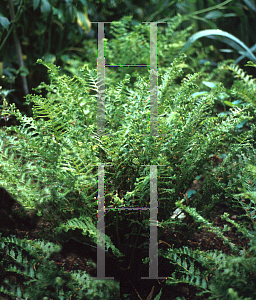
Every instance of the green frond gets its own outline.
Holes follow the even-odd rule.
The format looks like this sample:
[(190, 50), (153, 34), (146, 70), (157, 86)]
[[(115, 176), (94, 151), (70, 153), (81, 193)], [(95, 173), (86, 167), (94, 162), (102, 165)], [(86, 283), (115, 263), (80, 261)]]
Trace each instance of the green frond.
[[(59, 270), (54, 263), (49, 260), (52, 254), (60, 251), (61, 247), (52, 243), (36, 240), (20, 240), (13, 236), (4, 239), (0, 234), (0, 253), (3, 259), (0, 265), (1, 269), (1, 275), (6, 275), (6, 278), (11, 278), (12, 273), (17, 274), (24, 278), (23, 284), (26, 288), (20, 288), (19, 284), (15, 283), (8, 279), (1, 283), (0, 292), (22, 299), (32, 299), (30, 300), (42, 299), (46, 296), (61, 299), (69, 299), (75, 292), (78, 299), (84, 299), (85, 293), (87, 299), (102, 299), (101, 297), (104, 293), (104, 299), (113, 299), (114, 294), (118, 294), (119, 285), (113, 281), (107, 282), (103, 281), (93, 280), (84, 272), (71, 272), (71, 274)], [(5, 263), (3, 266), (3, 260)]]
[(239, 78), (237, 79), (232, 87), (230, 92), (235, 95), (243, 99), (248, 103), (251, 103), (255, 108), (256, 102), (256, 97), (255, 99), (256, 89), (256, 83), (255, 78), (251, 78), (252, 76), (247, 74), (237, 65), (232, 64), (228, 65), (229, 64), (224, 64), (219, 67), (220, 70), (225, 69), (232, 71), (234, 74), (235, 78)]
[[(81, 230), (83, 235), (76, 238), (79, 239), (79, 241), (83, 242), (83, 236), (84, 236), (87, 237), (87, 235), (96, 246), (97, 242), (97, 228), (93, 223), (92, 219), (89, 217), (83, 216), (79, 219), (76, 218), (68, 220), (65, 224), (61, 224), (56, 230), (59, 232), (65, 231), (66, 233), (70, 230)], [(111, 248), (111, 249), (116, 256), (119, 257), (124, 256), (120, 252), (113, 244), (109, 236), (105, 235), (105, 241), (107, 250)], [(68, 234), (68, 236), (73, 237), (75, 236), (72, 232)]]

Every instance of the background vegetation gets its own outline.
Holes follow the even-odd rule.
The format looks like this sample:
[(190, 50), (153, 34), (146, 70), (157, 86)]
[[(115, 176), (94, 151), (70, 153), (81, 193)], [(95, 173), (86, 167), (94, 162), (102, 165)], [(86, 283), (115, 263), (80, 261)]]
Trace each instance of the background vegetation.
[[(37, 59), (41, 57), (44, 61), (55, 63), (70, 75), (74, 75), (82, 64), (89, 61), (91, 62), (90, 68), (96, 68), (96, 47), (97, 25), (89, 22), (105, 21), (109, 22), (118, 21), (125, 15), (132, 15), (131, 25), (137, 25), (144, 21), (168, 21), (178, 13), (188, 17), (187, 21), (180, 24), (180, 29), (185, 29), (192, 25), (190, 34), (207, 29), (220, 29), (232, 34), (250, 48), (256, 43), (253, 31), (255, 24), (255, 5), (253, 1), (240, 1), (236, 0), (218, 1), (165, 1), (161, 0), (141, 1), (121, 1), (117, 0), (103, 1), (74, 0), (70, 1), (44, 0), (3, 0), (0, 5), (0, 37), (1, 41), (0, 50), (0, 84), (9, 94), (8, 99), (9, 103), (15, 103), (22, 112), (32, 117), (31, 107), (24, 105), (24, 97), (39, 85), (41, 81), (49, 82), (45, 70), (36, 64)], [(214, 45), (214, 48), (210, 48), (205, 56), (213, 63), (226, 59), (239, 57), (237, 51), (229, 47), (222, 53), (223, 43), (215, 40), (210, 40), (203, 38), (202, 43), (206, 45)], [(164, 55), (161, 66), (168, 66), (172, 59), (168, 54), (175, 55), (174, 49), (168, 49), (169, 53)], [(109, 24), (105, 24), (106, 39), (110, 39), (114, 37), (110, 30)], [(247, 60), (240, 60), (240, 67), (244, 67)], [(166, 25), (161, 24), (159, 27), (162, 33)], [(251, 67), (247, 72), (253, 72)]]

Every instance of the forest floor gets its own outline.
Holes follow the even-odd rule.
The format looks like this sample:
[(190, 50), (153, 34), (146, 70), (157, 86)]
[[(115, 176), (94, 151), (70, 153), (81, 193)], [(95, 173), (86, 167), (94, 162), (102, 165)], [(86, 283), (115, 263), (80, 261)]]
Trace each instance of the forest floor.
[[(175, 286), (166, 285), (166, 279), (162, 279), (152, 280), (142, 279), (136, 282), (133, 279), (133, 274), (125, 270), (121, 270), (114, 266), (111, 258), (106, 257), (106, 276), (114, 276), (116, 280), (120, 281), (120, 295), (130, 294), (127, 298), (120, 296), (120, 299), (153, 300), (162, 288), (161, 300), (170, 299), (168, 300), (176, 299), (176, 297), (185, 297), (182, 299), (198, 300), (207, 299), (207, 296), (195, 296), (198, 291), (196, 287), (186, 284), (179, 284)], [(54, 255), (52, 259), (59, 268), (63, 267), (65, 271), (78, 270), (85, 271), (93, 277), (97, 276), (96, 268), (89, 263), (92, 258), (96, 263), (96, 251), (87, 251), (74, 241), (70, 241), (71, 245), (66, 245), (61, 252)], [(203, 251), (216, 249), (228, 254), (231, 252), (229, 246), (225, 246), (220, 238), (216, 237), (214, 233), (203, 230), (197, 230), (190, 239), (186, 241), (183, 245), (191, 249), (199, 249)], [(42, 217), (36, 228), (30, 231), (21, 231), (16, 229), (16, 238), (40, 239), (41, 233), (44, 232), (44, 236), (49, 231), (49, 241), (52, 241), (49, 225)], [(224, 205), (220, 205), (215, 208), (209, 221), (214, 223), (214, 225), (222, 229), (227, 222), (223, 221), (220, 216), (225, 212), (229, 213), (232, 220), (237, 220), (237, 216), (244, 211), (235, 211)], [(249, 240), (245, 239), (234, 230), (224, 232), (225, 236), (236, 245), (247, 249)], [(167, 250), (169, 247), (168, 245), (170, 230), (165, 230), (161, 237), (161, 241), (159, 241), (159, 249)], [(159, 277), (171, 275), (165, 273), (170, 269), (161, 265), (162, 260), (159, 257)], [(14, 299), (1, 295), (0, 299), (7, 300)], [(75, 295), (72, 299), (76, 299)], [(108, 259), (110, 263), (108, 265)]]

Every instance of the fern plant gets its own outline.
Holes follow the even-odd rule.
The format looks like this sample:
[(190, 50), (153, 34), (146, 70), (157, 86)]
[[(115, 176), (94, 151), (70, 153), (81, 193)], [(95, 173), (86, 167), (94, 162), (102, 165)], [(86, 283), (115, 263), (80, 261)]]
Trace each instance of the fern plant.
[[(7, 106), (5, 101), (2, 113), (5, 117), (15, 116), (21, 124), (0, 131), (0, 184), (8, 189), (28, 209), (33, 208), (49, 222), (53, 234), (57, 236), (61, 233), (69, 237), (74, 229), (80, 229), (79, 240), (88, 235), (91, 240), (96, 240), (97, 210), (97, 165), (105, 164), (105, 207), (110, 209), (106, 211), (106, 233), (107, 249), (111, 249), (116, 256), (123, 258), (122, 266), (141, 277), (148, 271), (142, 265), (138, 272), (138, 267), (142, 260), (148, 257), (148, 237), (149, 215), (147, 211), (124, 212), (118, 211), (118, 207), (142, 207), (149, 206), (150, 192), (150, 178), (149, 165), (158, 165), (159, 212), (158, 217), (160, 230), (174, 225), (179, 234), (173, 237), (178, 248), (193, 233), (187, 230), (191, 221), (181, 222), (170, 218), (178, 200), (182, 200), (187, 190), (197, 176), (205, 175), (206, 179), (203, 189), (189, 199), (189, 206), (194, 208), (205, 217), (216, 203), (220, 203), (225, 195), (230, 197), (239, 184), (238, 180), (240, 172), (238, 156), (242, 153), (249, 155), (255, 154), (251, 141), (254, 131), (254, 127), (243, 135), (239, 143), (234, 133), (241, 123), (252, 118), (248, 109), (235, 107), (229, 111), (229, 115), (211, 115), (215, 100), (225, 89), (220, 83), (208, 93), (198, 95), (198, 88), (195, 82), (200, 77), (199, 73), (188, 75), (179, 86), (176, 80), (185, 64), (185, 56), (178, 56), (163, 77), (159, 90), (158, 102), (161, 113), (158, 120), (159, 133), (164, 135), (158, 137), (150, 135), (150, 111), (149, 92), (150, 82), (148, 77), (138, 77), (133, 89), (127, 85), (131, 76), (127, 75), (117, 86), (106, 87), (106, 135), (100, 137), (97, 133), (97, 106), (96, 93), (98, 93), (96, 71), (84, 66), (82, 71), (83, 76), (70, 77), (60, 74), (58, 68), (51, 64), (40, 62), (48, 68), (51, 81), (50, 86), (42, 83), (38, 89), (46, 89), (47, 97), (32, 95), (27, 96), (27, 103), (33, 102), (33, 118), (26, 117), (16, 110), (14, 105)], [(225, 158), (222, 165), (216, 167), (211, 156), (223, 154)]]
[[(220, 251), (209, 251), (191, 250), (186, 247), (176, 249), (172, 247), (166, 253), (162, 255), (170, 260), (177, 268), (168, 279), (167, 284), (175, 285), (179, 283), (187, 283), (195, 286), (202, 291), (197, 295), (207, 294), (209, 299), (245, 299), (247, 300), (254, 299), (256, 295), (256, 272), (255, 263), (256, 259), (255, 248), (256, 239), (255, 222), (255, 192), (251, 185), (252, 181), (255, 186), (255, 167), (249, 164), (246, 168), (247, 172), (243, 177), (243, 193), (235, 195), (241, 206), (245, 209), (246, 215), (250, 220), (252, 225), (248, 228), (228, 218), (228, 214), (224, 213), (222, 218), (229, 222), (242, 233), (244, 237), (250, 240), (248, 249), (246, 250), (238, 247), (228, 240), (223, 234), (226, 230), (231, 230), (230, 226), (225, 226), (222, 231), (217, 227), (215, 227), (205, 219), (197, 213), (195, 209), (190, 207), (185, 206), (180, 202), (176, 203), (178, 207), (192, 216), (195, 221), (201, 224), (199, 228), (203, 228), (215, 233), (219, 237), (223, 239), (223, 242), (230, 246), (232, 255), (225, 254)], [(241, 198), (245, 197), (250, 199), (249, 205), (244, 203)]]
[[(247, 75), (243, 70), (236, 65), (235, 64), (231, 64), (227, 65), (228, 64), (224, 64), (220, 66), (220, 69), (224, 69), (229, 70), (233, 73), (236, 79), (234, 83), (230, 92), (237, 97), (238, 97), (245, 101), (249, 104), (249, 103), (254, 105), (255, 107), (255, 88), (256, 90), (255, 84), (255, 80), (251, 75)], [(247, 66), (256, 66), (252, 62), (248, 62)]]
[[(185, 283), (196, 286), (200, 291), (197, 295), (204, 295), (209, 299), (244, 299), (248, 300), (256, 298), (256, 275), (255, 262), (256, 258), (255, 249), (256, 238), (255, 217), (255, 180), (256, 170), (254, 166), (255, 162), (255, 151), (253, 149), (246, 154), (241, 152), (237, 162), (232, 164), (232, 170), (235, 171), (238, 165), (240, 171), (237, 175), (237, 180), (242, 183), (242, 187), (238, 187), (240, 194), (233, 194), (233, 200), (232, 207), (242, 207), (246, 213), (237, 217), (242, 221), (238, 223), (228, 218), (228, 214), (225, 212), (221, 218), (230, 223), (237, 231), (242, 233), (243, 237), (249, 239), (248, 249), (238, 247), (226, 238), (224, 234), (225, 231), (232, 230), (229, 226), (225, 225), (223, 231), (208, 221), (193, 207), (184, 204), (184, 200), (176, 202), (180, 211), (192, 217), (196, 223), (200, 224), (199, 229), (203, 228), (209, 232), (213, 232), (219, 237), (223, 239), (223, 243), (229, 245), (232, 255), (225, 254), (220, 251), (208, 251), (192, 250), (186, 247), (178, 249), (172, 246), (162, 255), (170, 261), (172, 265), (176, 266), (175, 272), (168, 278), (167, 284), (171, 285), (175, 285), (179, 283)], [(229, 107), (246, 107), (248, 111), (254, 116), (255, 112), (254, 93), (255, 86), (254, 81), (235, 65), (224, 64), (219, 68), (220, 70), (227, 69), (233, 71), (240, 81), (235, 81), (229, 92), (235, 99), (229, 103)], [(239, 138), (234, 136), (237, 141), (243, 142), (242, 136), (247, 136), (248, 130), (241, 130), (244, 124), (253, 129), (254, 124), (245, 119), (237, 128), (235, 132), (240, 134)], [(223, 170), (227, 166), (224, 161), (218, 170)], [(217, 168), (215, 172), (223, 177), (218, 179), (224, 179), (223, 172), (219, 173)], [(248, 64), (252, 66), (256, 66), (252, 63)], [(237, 98), (243, 98), (239, 102)], [(226, 190), (230, 189), (227, 185)]]
[[(106, 75), (105, 80), (108, 85), (115, 85), (125, 78), (127, 73), (132, 77), (128, 84), (129, 88), (133, 86), (139, 76), (148, 76), (150, 60), (150, 24), (135, 24), (132, 20), (132, 16), (125, 16), (118, 21), (111, 22), (110, 27), (111, 39), (104, 39), (104, 49), (105, 63), (113, 66), (120, 65), (124, 67), (106, 67), (105, 70)], [(157, 24), (158, 58), (159, 74), (163, 75), (185, 44), (190, 35), (192, 26), (188, 26), (184, 29), (180, 29), (180, 25), (190, 17), (182, 15), (178, 15), (168, 20), (167, 24)], [(202, 66), (200, 61), (203, 57), (204, 53), (199, 53), (194, 46), (202, 44), (198, 42), (188, 49), (187, 53), (189, 62), (184, 62), (183, 68), (186, 68), (186, 72), (196, 72), (203, 68), (210, 70), (209, 66)], [(83, 44), (88, 53), (88, 64), (90, 69), (95, 69), (97, 60), (97, 40), (84, 40)], [(78, 62), (75, 62), (73, 66), (69, 68), (71, 74), (78, 75), (79, 71)], [(143, 64), (149, 65), (147, 67), (138, 67)], [(159, 76), (159, 83), (161, 83), (161, 79)], [(81, 67), (84, 65), (80, 62)], [(107, 23), (104, 27), (107, 28)], [(128, 67), (126, 65), (133, 65)]]

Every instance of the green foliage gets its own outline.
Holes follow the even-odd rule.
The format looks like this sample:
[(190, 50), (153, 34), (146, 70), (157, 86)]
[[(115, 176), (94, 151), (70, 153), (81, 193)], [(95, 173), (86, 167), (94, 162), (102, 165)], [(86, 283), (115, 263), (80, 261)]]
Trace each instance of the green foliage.
[[(107, 1), (102, 0), (96, 1), (84, 0), (64, 1), (42, 0), (12, 1), (14, 8), (15, 20), (11, 20), (7, 0), (0, 2), (0, 34), (1, 44), (0, 67), (1, 83), (5, 89), (11, 89), (15, 86), (15, 91), (9, 95), (8, 101), (16, 103), (19, 109), (31, 115), (30, 109), (23, 107), (23, 95), (28, 93), (21, 86), (18, 76), (26, 76), (29, 89), (35, 87), (43, 80), (47, 80), (45, 72), (34, 63), (40, 58), (47, 62), (52, 62), (60, 66), (66, 72), (77, 75), (77, 71), (85, 60), (91, 62), (90, 68), (96, 68), (97, 48), (97, 25), (89, 22), (117, 21), (126, 16), (132, 16), (131, 25), (127, 32), (133, 31), (135, 25), (139, 25), (145, 21), (169, 21), (178, 14), (182, 14), (185, 22), (179, 25), (179, 31), (169, 39), (164, 36), (164, 24), (158, 24), (159, 31), (158, 38), (163, 38), (161, 45), (159, 42), (159, 65), (168, 66), (176, 52), (183, 44), (184, 39), (188, 37), (188, 31), (198, 32), (203, 29), (219, 29), (230, 32), (247, 45), (255, 44), (253, 29), (255, 25), (255, 7), (252, 1), (244, 1), (243, 6), (239, 1), (229, 0), (217, 4), (213, 1), (165, 1), (159, 0), (155, 1), (121, 1), (117, 0)], [(230, 52), (232, 49), (221, 49), (221, 43), (217, 50), (212, 47), (210, 53), (201, 47), (196, 51), (196, 55), (190, 58), (188, 66), (193, 72), (197, 72), (205, 61), (216, 66), (216, 62), (223, 59), (223, 52)], [(133, 35), (129, 36), (130, 44), (127, 49), (127, 40), (121, 52), (113, 52), (119, 57), (120, 53), (126, 53), (129, 48), (133, 50), (123, 58), (129, 58), (127, 63), (133, 63), (134, 58), (142, 63), (140, 51), (144, 54), (147, 48), (140, 43), (137, 47), (131, 44), (134, 40)], [(14, 41), (12, 37), (15, 30), (21, 47), (20, 52), (23, 62), (23, 66), (17, 66), (17, 54)], [(106, 44), (112, 41), (119, 46), (108, 25), (105, 23)], [(134, 67), (130, 67), (126, 72), (123, 68), (121, 73), (135, 73)], [(110, 68), (106, 68), (107, 72), (112, 72), (112, 76), (117, 76)], [(147, 68), (138, 68), (137, 73), (141, 73)], [(238, 60), (245, 58), (243, 53)], [(186, 54), (194, 53), (193, 49)], [(255, 48), (251, 47), (252, 53)], [(108, 58), (105, 63), (109, 63)], [(236, 23), (237, 27), (232, 25)], [(34, 30), (30, 30), (33, 26)]]
[[(242, 233), (244, 237), (249, 239), (249, 249), (245, 250), (236, 246), (224, 236), (224, 232), (232, 229), (227, 226), (222, 230), (210, 223), (196, 211), (194, 207), (184, 205), (182, 202), (175, 202), (181, 211), (187, 215), (193, 217), (194, 221), (200, 224), (199, 228), (203, 228), (211, 232), (214, 232), (218, 237), (222, 238), (224, 243), (230, 246), (232, 255), (228, 255), (221, 252), (213, 251), (209, 251), (191, 250), (185, 247), (177, 249), (173, 248), (169, 249), (163, 256), (169, 259), (171, 263), (177, 266), (171, 277), (168, 278), (168, 284), (187, 283), (195, 286), (200, 290), (199, 295), (206, 294), (211, 299), (254, 299), (256, 295), (256, 291), (255, 246), (256, 241), (255, 228), (255, 166), (255, 150), (249, 151), (246, 155), (237, 151), (241, 146), (237, 146), (237, 150), (233, 147), (239, 158), (238, 162), (227, 164), (229, 153), (225, 157), (221, 167), (215, 168), (216, 180), (211, 182), (211, 186), (225, 179), (224, 171), (231, 167), (234, 175), (238, 165), (240, 170), (233, 178), (233, 182), (241, 181), (243, 185), (237, 188), (243, 193), (233, 195), (236, 200), (238, 206), (244, 208), (245, 214), (239, 216), (243, 221), (243, 226), (228, 218), (228, 214), (224, 213), (222, 218), (227, 221), (238, 231)], [(234, 84), (228, 92), (233, 95), (235, 101), (229, 102), (231, 107), (247, 107), (248, 112), (254, 114), (254, 85), (254, 79), (250, 79), (243, 71), (236, 66), (224, 64), (219, 69), (228, 69), (233, 71), (240, 80), (235, 81)], [(230, 180), (224, 189), (227, 189), (226, 197), (232, 197), (232, 192), (236, 189)], [(235, 132), (241, 132), (242, 125), (249, 124), (245, 121), (238, 125)], [(249, 132), (245, 129), (241, 135), (246, 136)], [(250, 122), (250, 128), (253, 129), (254, 125)], [(217, 194), (217, 184), (214, 192)], [(243, 101), (237, 101), (241, 97)], [(241, 140), (235, 137), (240, 143)], [(231, 174), (227, 176), (231, 179)], [(205, 183), (203, 189), (207, 187)], [(251, 66), (255, 65), (251, 62)]]
[[(251, 256), (250, 254), (254, 248), (252, 247), (246, 252), (242, 252), (236, 256), (230, 256), (218, 251), (209, 251), (191, 250), (184, 246), (183, 249), (174, 249), (170, 248), (164, 256), (168, 258), (172, 263), (177, 266), (176, 270), (168, 279), (167, 284), (175, 285), (179, 283), (187, 283), (193, 285), (202, 290), (198, 295), (206, 294), (210, 295), (208, 299), (229, 299), (228, 296), (231, 292), (231, 288), (237, 293), (245, 299), (254, 299), (256, 291), (255, 281), (256, 277), (255, 260), (255, 255)], [(253, 241), (255, 244), (255, 235), (253, 235)]]
[[(218, 251), (209, 251), (191, 250), (186, 247), (178, 249), (170, 248), (163, 256), (169, 259), (177, 268), (168, 279), (168, 284), (187, 283), (193, 285), (202, 290), (199, 294), (211, 293), (210, 299), (229, 299), (229, 294), (232, 300), (236, 294), (243, 297), (241, 299), (254, 299), (256, 295), (256, 272), (255, 263), (256, 259), (255, 254), (255, 245), (256, 241), (255, 226), (253, 230), (249, 230), (245, 227), (228, 218), (228, 214), (224, 213), (222, 218), (231, 223), (238, 231), (242, 232), (244, 237), (250, 239), (250, 246), (248, 250), (243, 249), (236, 246), (225, 237), (219, 228), (214, 226), (198, 214), (194, 208), (187, 207), (179, 203), (175, 203), (193, 217), (196, 222), (201, 223), (200, 227), (215, 233), (223, 239), (224, 243), (230, 244), (232, 255), (228, 255)], [(255, 205), (250, 210), (246, 207), (245, 209), (249, 215), (250, 211), (255, 213)], [(223, 232), (231, 229), (225, 225)], [(254, 215), (250, 218), (254, 224)], [(242, 201), (240, 205), (244, 206)]]
[[(251, 79), (252, 76), (247, 74), (240, 68), (236, 65), (233, 64), (229, 65), (225, 65), (221, 66), (221, 69), (225, 69), (229, 70), (233, 73), (235, 78), (237, 78), (234, 83), (230, 92), (231, 93), (237, 97), (240, 98), (245, 101), (249, 104), (249, 103), (256, 107), (256, 103), (255, 94), (256, 90), (255, 85), (255, 79)], [(252, 62), (248, 62), (247, 66), (255, 66)]]
[[(105, 60), (106, 64), (115, 65), (119, 64), (125, 66), (120, 68), (110, 67), (105, 67), (106, 76), (105, 78), (106, 82), (109, 86), (118, 84), (122, 80), (124, 79), (126, 74), (131, 75), (131, 83), (128, 84), (129, 87), (133, 86), (139, 76), (148, 76), (150, 61), (150, 24), (138, 24), (134, 25), (132, 22), (132, 15), (121, 18), (121, 20), (110, 23), (110, 33), (113, 35), (111, 39), (104, 38)], [(157, 36), (158, 46), (158, 57), (159, 73), (164, 74), (166, 69), (167, 69), (184, 45), (191, 29), (191, 26), (181, 31), (179, 27), (187, 18), (179, 15), (172, 18), (168, 23), (166, 27), (162, 26), (158, 26), (158, 32)], [(84, 47), (90, 51), (90, 55), (88, 55), (89, 65), (90, 68), (96, 68), (97, 56), (97, 41), (85, 40), (84, 43)], [(184, 64), (183, 68), (191, 69), (191, 65)], [(135, 67), (140, 65), (145, 63), (149, 67)], [(192, 55), (195, 51), (194, 47), (188, 53)], [(126, 64), (134, 65), (135, 66), (125, 67)], [(194, 66), (199, 61), (195, 59)]]
[[(4, 102), (2, 114), (5, 118), (15, 116), (22, 124), (0, 130), (0, 185), (6, 187), (25, 207), (37, 209), (39, 215), (44, 215), (55, 235), (66, 231), (68, 236), (75, 230), (80, 232), (79, 237), (83, 243), (83, 237), (88, 237), (95, 242), (97, 222), (97, 165), (105, 164), (105, 208), (112, 208), (105, 212), (107, 225), (106, 230), (107, 249), (111, 248), (115, 256), (125, 256), (124, 262), (131, 265), (131, 271), (139, 274), (143, 268), (139, 266), (141, 260), (148, 257), (148, 232), (149, 218), (148, 213), (114, 211), (121, 207), (149, 207), (150, 191), (150, 176), (149, 165), (158, 165), (158, 198), (159, 204), (158, 215), (159, 225), (163, 230), (171, 226), (180, 234), (172, 237), (177, 251), (193, 232), (189, 228), (190, 217), (212, 229), (212, 225), (207, 223), (206, 216), (215, 204), (223, 201), (225, 196), (230, 203), (234, 193), (241, 185), (240, 180), (243, 170), (242, 156), (252, 157), (256, 155), (251, 140), (255, 132), (254, 126), (242, 134), (238, 129), (253, 118), (250, 106), (231, 107), (226, 115), (213, 113), (215, 103), (227, 90), (221, 83), (216, 82), (209, 91), (201, 94), (197, 84), (202, 73), (187, 75), (179, 85), (178, 80), (183, 74), (182, 70), (186, 65), (184, 55), (175, 58), (171, 65), (161, 77), (158, 96), (158, 126), (159, 136), (150, 136), (150, 78), (139, 75), (133, 86), (129, 86), (130, 75), (125, 76), (118, 84), (114, 84), (116, 77), (105, 90), (106, 135), (97, 135), (97, 73), (86, 66), (81, 70), (81, 76), (69, 77), (60, 73), (57, 67), (49, 63), (38, 61), (48, 68), (51, 81), (49, 85), (42, 83), (37, 91), (46, 90), (46, 97), (31, 94), (27, 98), (27, 104), (33, 103), (33, 118), (22, 115), (13, 104), (9, 106)], [(203, 175), (205, 179), (204, 186), (188, 199), (186, 208), (177, 202), (183, 199), (195, 178)], [(183, 209), (187, 217), (185, 221), (169, 218), (177, 205)], [(194, 276), (191, 282), (205, 288), (205, 281), (185, 266), (186, 270)], [(212, 158), (220, 154), (224, 158), (222, 164), (216, 165)], [(54, 280), (58, 277), (63, 278), (55, 269), (49, 278), (58, 285)], [(213, 271), (211, 264), (206, 258), (203, 263)], [(191, 279), (174, 277), (176, 281)], [(220, 231), (214, 229), (219, 236), (224, 237)], [(224, 268), (218, 259), (219, 269)], [(49, 279), (41, 277), (43, 283)], [(178, 265), (182, 265), (182, 261), (177, 261)], [(174, 23), (180, 21), (179, 16)], [(138, 38), (135, 33), (134, 40)]]
[[(222, 238), (224, 243), (230, 246), (232, 255), (228, 255), (218, 251), (209, 251), (191, 250), (185, 247), (177, 249), (173, 248), (169, 249), (163, 256), (169, 259), (172, 264), (177, 266), (172, 275), (168, 279), (168, 284), (187, 283), (196, 286), (200, 291), (198, 295), (206, 294), (211, 299), (254, 299), (256, 295), (255, 242), (256, 244), (255, 225), (255, 166), (255, 152), (252, 148), (246, 155), (240, 152), (238, 162), (232, 164), (232, 171), (236, 173), (238, 165), (240, 170), (233, 178), (233, 182), (242, 182), (242, 187), (237, 187), (242, 193), (233, 195), (238, 206), (244, 208), (245, 214), (238, 217), (243, 220), (243, 226), (228, 218), (228, 214), (224, 213), (222, 217), (225, 221), (229, 222), (237, 231), (242, 233), (243, 237), (249, 239), (249, 249), (246, 250), (236, 246), (224, 236), (224, 232), (232, 229), (227, 225), (221, 230), (208, 221), (193, 207), (184, 205), (181, 201), (176, 203), (180, 210), (187, 215), (193, 217), (194, 221), (200, 224), (199, 228), (203, 228), (211, 232), (214, 232), (218, 237)], [(254, 88), (254, 81), (236, 66), (221, 65), (219, 69), (231, 69), (241, 80), (235, 82), (229, 92), (234, 96), (235, 100), (230, 107), (236, 107), (237, 97), (241, 98), (248, 104), (239, 107), (247, 107), (247, 111), (254, 115), (254, 110), (251, 109), (251, 104), (254, 108), (253, 92)], [(217, 175), (215, 183), (225, 180), (225, 176), (222, 170), (228, 170), (230, 162), (227, 164), (229, 153), (225, 158), (221, 166), (214, 171)], [(227, 191), (226, 196), (231, 197), (232, 191), (236, 190), (230, 180), (225, 188)], [(237, 131), (241, 132), (241, 129), (246, 122), (242, 122), (242, 126), (237, 126)], [(247, 135), (248, 131), (244, 130), (242, 135)], [(250, 129), (254, 128), (254, 125), (250, 123)], [(231, 173), (228, 177), (232, 177)], [(215, 187), (215, 194), (217, 190)]]
[[(117, 285), (112, 281), (108, 282), (104, 282), (97, 280), (93, 280), (85, 273), (81, 273), (72, 272), (68, 273), (58, 269), (56, 265), (50, 261), (50, 257), (57, 252), (59, 252), (61, 247), (49, 242), (40, 241), (22, 240), (17, 239), (13, 236), (6, 238), (0, 236), (1, 246), (0, 252), (1, 258), (1, 286), (0, 291), (13, 297), (17, 296), (23, 299), (67, 299), (75, 293), (77, 294), (77, 299), (85, 299), (102, 299), (103, 294), (105, 299), (114, 299), (115, 295), (118, 291)], [(11, 278), (12, 273), (18, 274), (19, 281), (18, 286)], [(19, 285), (23, 283), (23, 288)]]
[(218, 29), (219, 30), (203, 30), (196, 33), (192, 36), (189, 39), (182, 51), (186, 50), (193, 42), (200, 38), (205, 37), (209, 37), (207, 36), (213, 37), (232, 46), (234, 49), (238, 50), (242, 49), (246, 51), (244, 55), (253, 60), (256, 61), (256, 58), (248, 47), (241, 41), (234, 36), (228, 33), (229, 32), (222, 31)]
[[(68, 232), (67, 239), (69, 234), (70, 237), (77, 238), (81, 242), (83, 242), (83, 236), (88, 236), (91, 241), (96, 245), (97, 243), (97, 229), (90, 218), (88, 217), (82, 217), (79, 219), (75, 218), (67, 221), (65, 224), (60, 224), (60, 226), (56, 229), (57, 233), (61, 233), (63, 231)], [(117, 257), (123, 256), (119, 251), (117, 248), (115, 248), (110, 239), (107, 235), (105, 238), (106, 248), (107, 250), (111, 249), (113, 254)], [(82, 231), (82, 234), (76, 236), (74, 232), (77, 228), (78, 229)], [(73, 232), (69, 232), (70, 230)]]
[[(1, 68), (0, 74), (2, 83), (5, 89), (9, 89), (15, 85), (15, 92), (10, 95), (9, 99), (15, 102), (20, 109), (23, 104), (23, 96), (29, 93), (29, 88), (37, 86), (41, 81), (46, 79), (45, 73), (43, 74), (35, 67), (35, 63), (38, 58), (42, 58), (47, 62), (52, 62), (59, 63), (61, 56), (68, 51), (72, 51), (72, 49), (80, 49), (75, 45), (83, 39), (85, 32), (89, 33), (91, 25), (87, 13), (87, 1), (83, 0), (68, 1), (42, 0), (12, 1), (2, 1), (0, 7), (0, 34), (1, 42), (0, 46), (1, 52), (0, 60)], [(22, 87), (17, 79), (22, 76)], [(27, 106), (27, 114), (31, 114), (30, 110)], [(84, 53), (86, 50), (81, 49)], [(31, 30), (32, 26), (34, 30)]]
[[(2, 53), (3, 58), (0, 57), (0, 75), (2, 75), (4, 89), (11, 89), (15, 82), (16, 92), (7, 97), (9, 102), (15, 102), (19, 109), (24, 103), (20, 95), (24, 95), (24, 91), (21, 91), (17, 79), (19, 75), (27, 77), (29, 87), (36, 87), (42, 80), (47, 81), (45, 70), (34, 64), (39, 57), (46, 62), (54, 63), (61, 66), (62, 71), (69, 74), (76, 75), (85, 61), (89, 62), (90, 69), (96, 68), (97, 56), (97, 42), (96, 35), (97, 29), (96, 25), (91, 29), (90, 34), (85, 34), (86, 30), (78, 17), (82, 15), (88, 29), (90, 24), (87, 15), (87, 10), (91, 20), (104, 21), (108, 12), (104, 10), (108, 3), (91, 3), (85, 8), (86, 1), (77, 0), (70, 3), (66, 1), (30, 1), (13, 3), (17, 7), (16, 26), (21, 45), (24, 65), (17, 70), (16, 65), (15, 46), (11, 39), (6, 38)], [(106, 63), (111, 64), (141, 64), (145, 62), (149, 64), (149, 25), (140, 23), (134, 16), (137, 4), (129, 5), (127, 13), (130, 17), (114, 15), (114, 19), (110, 26), (105, 25), (106, 38), (105, 43)], [(189, 35), (190, 26), (183, 30), (175, 30), (187, 18), (179, 16), (172, 19), (166, 30), (163, 26), (158, 26), (158, 46), (159, 63), (161, 67), (168, 66), (184, 44)], [(106, 68), (106, 80), (111, 77), (116, 84), (128, 73), (133, 76), (132, 83), (138, 74), (143, 74), (147, 76), (147, 68), (136, 67)], [(0, 10), (2, 14), (8, 16), (8, 11), (2, 3)], [(3, 34), (9, 35), (14, 28), (11, 24), (7, 33), (4, 29)], [(118, 9), (117, 2), (113, 1), (113, 9)], [(33, 31), (29, 30), (31, 23), (37, 29)], [(124, 35), (120, 38), (117, 33), (116, 28)], [(30, 9), (34, 10), (34, 15), (28, 14)], [(153, 13), (152, 6), (145, 8)], [(194, 53), (194, 48), (187, 53)], [(163, 7), (158, 3), (158, 8)], [(175, 3), (171, 6), (175, 9)], [(197, 66), (196, 60), (193, 66)]]
[[(252, 28), (255, 28), (255, 5), (253, 1), (244, 1), (234, 0), (220, 1), (216, 3), (216, 1), (206, 1), (199, 0), (197, 1), (180, 1), (177, 5), (179, 9), (178, 12), (183, 15), (185, 14), (190, 18), (188, 24), (193, 24), (193, 33), (197, 34), (200, 30), (203, 33), (210, 29), (214, 30), (219, 29), (235, 36), (236, 42), (231, 39), (228, 44), (228, 49), (223, 49), (223, 42), (227, 41), (227, 36), (223, 35), (220, 39), (215, 36), (206, 34), (208, 35), (206, 36), (214, 40), (203, 39), (204, 48), (210, 45), (214, 45), (210, 53), (202, 59), (214, 65), (217, 62), (226, 59), (235, 59), (237, 64), (240, 62), (246, 57), (247, 53), (242, 50), (241, 43), (243, 43), (249, 47), (249, 45), (253, 45), (250, 49), (253, 53), (255, 50), (255, 36)], [(237, 58), (237, 50), (241, 54), (239, 58)]]
[(255, 224), (255, 213), (256, 215), (255, 206), (256, 201), (255, 194), (256, 189), (255, 186), (255, 166), (251, 163), (253, 162), (247, 162), (247, 164), (241, 177), (242, 184), (242, 188), (239, 188), (240, 194), (235, 194), (235, 198), (240, 204), (243, 208), (245, 212), (246, 213), (240, 217), (246, 217), (250, 222), (251, 223)]

